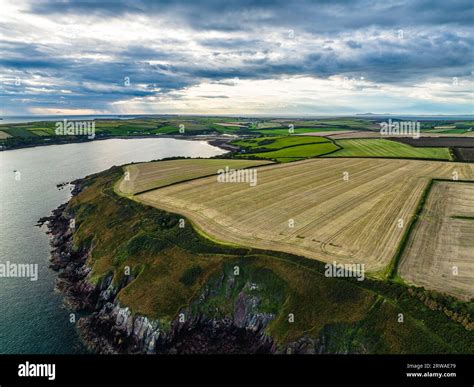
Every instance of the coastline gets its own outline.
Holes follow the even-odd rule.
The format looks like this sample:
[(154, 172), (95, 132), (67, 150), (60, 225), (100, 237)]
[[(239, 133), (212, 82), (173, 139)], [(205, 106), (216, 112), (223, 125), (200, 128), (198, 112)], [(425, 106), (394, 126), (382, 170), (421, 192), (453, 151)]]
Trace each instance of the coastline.
[[(278, 348), (271, 338), (265, 332), (267, 325), (276, 316), (266, 313), (257, 313), (252, 306), (256, 301), (242, 293), (237, 300), (232, 315), (224, 318), (209, 318), (199, 311), (199, 305), (205, 302), (207, 298), (220, 290), (219, 286), (224, 286), (224, 272), (217, 288), (204, 286), (201, 295), (180, 311), (179, 316), (187, 316), (184, 322), (177, 316), (168, 327), (160, 321), (151, 320), (144, 316), (132, 313), (127, 307), (120, 305), (117, 297), (120, 290), (134, 280), (133, 275), (116, 286), (112, 285), (112, 276), (108, 276), (94, 286), (89, 280), (90, 267), (86, 263), (92, 248), (82, 247), (75, 251), (72, 241), (75, 230), (70, 227), (70, 221), (73, 217), (68, 208), (69, 201), (55, 209), (50, 216), (41, 218), (38, 222), (38, 226), (46, 225), (51, 245), (50, 268), (58, 273), (56, 289), (63, 295), (65, 304), (72, 313), (80, 313), (81, 317), (77, 321), (78, 332), (85, 345), (92, 353), (109, 354), (167, 354), (264, 353), (320, 353), (324, 348), (321, 342), (307, 339)], [(74, 186), (71, 199), (84, 189), (84, 178), (71, 182)]]
[(80, 143), (85, 143), (102, 140), (119, 139), (142, 139), (149, 138), (153, 139), (168, 138), (179, 140), (200, 141), (204, 141), (211, 145), (227, 151), (234, 151), (239, 148), (228, 144), (226, 144), (236, 138), (220, 135), (191, 135), (187, 136), (169, 135), (139, 135), (135, 136), (98, 136), (93, 139), (75, 139), (64, 141), (50, 143), (46, 142), (31, 144), (24, 144), (0, 150), (2, 152), (12, 151), (20, 149), (39, 147)]

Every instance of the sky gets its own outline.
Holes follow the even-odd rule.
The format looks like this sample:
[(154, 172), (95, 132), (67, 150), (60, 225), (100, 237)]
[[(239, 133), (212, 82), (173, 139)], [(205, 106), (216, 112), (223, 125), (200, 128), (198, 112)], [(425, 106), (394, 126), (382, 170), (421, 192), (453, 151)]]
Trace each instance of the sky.
[(342, 1), (336, 0), (259, 0), (202, 0), (198, 1), (144, 0), (84, 1), (0, 0), (0, 115), (107, 114), (308, 115), (345, 115), (365, 113), (424, 114), (473, 114), (474, 68), (474, 2), (470, 0), (429, 1), (425, 0)]

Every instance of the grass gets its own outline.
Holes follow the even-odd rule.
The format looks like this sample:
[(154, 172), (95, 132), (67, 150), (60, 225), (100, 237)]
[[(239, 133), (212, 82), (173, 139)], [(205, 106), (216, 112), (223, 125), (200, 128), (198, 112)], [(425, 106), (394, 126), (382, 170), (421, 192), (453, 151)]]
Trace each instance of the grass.
[[(192, 228), (187, 220), (185, 228), (179, 228), (179, 216), (146, 206), (115, 194), (112, 188), (124, 172), (118, 166), (102, 173), (88, 177), (84, 182), (86, 188), (69, 202), (68, 211), (76, 218), (76, 232), (74, 236), (74, 249), (93, 247), (88, 263), (92, 268), (91, 278), (96, 285), (111, 274), (115, 285), (122, 282), (125, 266), (131, 267), (134, 279), (122, 288), (119, 294), (120, 305), (131, 307), (132, 312), (156, 319), (164, 330), (183, 308), (189, 308), (193, 314), (232, 318), (238, 297), (252, 297), (258, 301), (248, 313), (265, 313), (273, 317), (266, 331), (279, 347), (307, 336), (316, 339), (324, 338), (328, 352), (397, 353), (474, 353), (474, 332), (467, 330), (441, 312), (429, 308), (400, 284), (367, 279), (361, 283), (345, 279), (328, 278), (323, 275), (324, 269), (321, 263), (282, 253), (224, 246), (205, 239)], [(405, 322), (401, 325), (396, 321), (400, 312), (404, 314)], [(295, 317), (294, 323), (287, 320), (290, 313)], [(237, 265), (240, 269), (237, 276), (233, 270)], [(457, 304), (459, 308), (464, 309), (464, 304)]]
[(331, 142), (327, 138), (321, 137), (314, 137), (292, 136), (287, 136), (283, 137), (261, 137), (252, 139), (248, 139), (236, 140), (230, 143), (233, 145), (236, 145), (243, 148), (249, 152), (255, 152), (267, 150), (276, 150), (287, 147), (293, 146), (311, 144), (318, 143)]
[(265, 152), (249, 153), (239, 155), (239, 157), (246, 158), (250, 158), (267, 159), (282, 162), (296, 161), (321, 156), (338, 150), (339, 148), (331, 141), (305, 145), (293, 146), (280, 149), (275, 151)]
[[(274, 128), (270, 129), (252, 130), (248, 132), (249, 134), (269, 136), (270, 135), (279, 136), (283, 136), (291, 134), (288, 127), (284, 128)], [(295, 127), (293, 133), (296, 134), (310, 133), (320, 131), (334, 130), (338, 130), (334, 128), (301, 128)], [(345, 129), (338, 129), (343, 130)]]
[(412, 147), (408, 145), (393, 141), (382, 139), (351, 139), (346, 140), (336, 140), (336, 142), (342, 149), (327, 156), (330, 157), (376, 157), (399, 158), (439, 159), (440, 160), (451, 160), (451, 156), (448, 148), (431, 148)]
[(251, 139), (246, 139), (233, 141), (231, 145), (236, 145), (244, 149), (244, 153), (235, 154), (235, 157), (242, 158), (248, 158), (267, 159), (282, 162), (296, 161), (319, 156), (339, 149), (332, 141), (324, 137), (286, 136), (284, 137), (262, 137)]
[(231, 169), (242, 169), (267, 164), (267, 161), (216, 159), (178, 159), (155, 162), (132, 164), (125, 167), (128, 177), (127, 179), (123, 178), (120, 183), (120, 191), (125, 194), (135, 194), (149, 190), (173, 184), (180, 181), (189, 180), (205, 176), (215, 175), (219, 169), (223, 169), (228, 166)]

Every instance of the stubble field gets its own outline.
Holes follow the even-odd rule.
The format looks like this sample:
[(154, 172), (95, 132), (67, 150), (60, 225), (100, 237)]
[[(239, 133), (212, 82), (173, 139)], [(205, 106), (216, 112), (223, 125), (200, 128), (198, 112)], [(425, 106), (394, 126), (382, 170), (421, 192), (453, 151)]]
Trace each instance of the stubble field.
[[(147, 204), (186, 216), (201, 230), (213, 239), (234, 244), (291, 253), (326, 262), (349, 263), (364, 263), (366, 271), (383, 273), (394, 256), (424, 190), (431, 178), (450, 179), (455, 170), (458, 174), (459, 179), (474, 180), (474, 165), (457, 163), (408, 160), (365, 159), (316, 159), (286, 164), (262, 166), (258, 168), (258, 184), (253, 187), (246, 183), (219, 183), (214, 175), (165, 187), (138, 195), (134, 197)], [(158, 162), (154, 167), (161, 168)]]
[(430, 191), (419, 218), (409, 238), (401, 259), (399, 272), (403, 279), (411, 283), (431, 289), (444, 292), (458, 297), (467, 299), (474, 298), (474, 183), (435, 181)]

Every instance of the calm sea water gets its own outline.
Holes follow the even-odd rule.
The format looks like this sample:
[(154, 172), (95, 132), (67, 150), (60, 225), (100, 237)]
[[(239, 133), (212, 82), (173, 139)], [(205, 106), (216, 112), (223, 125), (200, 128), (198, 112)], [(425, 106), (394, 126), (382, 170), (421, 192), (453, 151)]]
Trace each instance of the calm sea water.
[[(56, 184), (78, 178), (107, 169), (114, 165), (119, 165), (135, 161), (145, 161), (173, 156), (210, 157), (223, 153), (219, 148), (213, 147), (204, 142), (179, 140), (164, 138), (160, 139), (115, 139), (75, 144), (45, 146), (0, 152), (0, 264), (4, 262), (38, 264), (38, 281), (31, 281), (27, 278), (0, 278), (0, 354), (48, 353), (57, 354), (85, 352), (73, 324), (69, 322), (69, 312), (63, 305), (62, 296), (54, 291), (56, 273), (48, 268), (49, 252), (49, 240), (43, 229), (34, 226), (39, 218), (47, 215), (70, 197), (70, 189), (57, 190)], [(20, 172), (20, 180), (16, 180), (14, 171)]]

